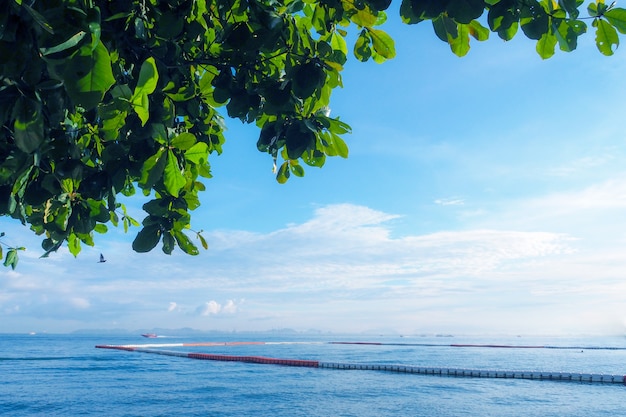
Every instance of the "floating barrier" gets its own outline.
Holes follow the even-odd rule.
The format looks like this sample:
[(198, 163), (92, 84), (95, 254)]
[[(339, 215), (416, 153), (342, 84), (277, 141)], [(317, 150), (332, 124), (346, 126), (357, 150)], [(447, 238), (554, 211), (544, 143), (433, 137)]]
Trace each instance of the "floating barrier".
[[(539, 371), (513, 371), (455, 368), (440, 368), (405, 365), (377, 364), (346, 363), (309, 360), (276, 358), (260, 356), (244, 356), (186, 352), (169, 350), (154, 349), (155, 344), (149, 345), (97, 345), (96, 348), (155, 354), (202, 360), (224, 361), (302, 367), (319, 368), (343, 370), (356, 370), (377, 371), (450, 377), (489, 378), (539, 380), (587, 383), (620, 384), (626, 385), (626, 375), (595, 374)], [(160, 344), (159, 346), (177, 347), (190, 346), (228, 346), (252, 344), (284, 344), (281, 342), (208, 342), (210, 343), (174, 344)], [(356, 342), (353, 344), (370, 344), (366, 343)], [(350, 342), (338, 342), (344, 344), (350, 344)], [(293, 342), (285, 342), (286, 345)]]

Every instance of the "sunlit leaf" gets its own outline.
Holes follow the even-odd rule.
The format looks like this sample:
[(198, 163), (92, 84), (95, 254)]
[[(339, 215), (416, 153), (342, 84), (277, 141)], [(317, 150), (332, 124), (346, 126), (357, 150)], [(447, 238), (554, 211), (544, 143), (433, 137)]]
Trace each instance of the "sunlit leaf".
[(610, 24), (616, 28), (621, 34), (626, 34), (626, 9), (620, 8), (614, 8), (605, 12), (604, 16)]
[(199, 250), (191, 241), (182, 231), (174, 230), (174, 236), (179, 247), (186, 253), (190, 255), (199, 255)]
[(550, 33), (545, 33), (537, 43), (536, 46), (536, 50), (542, 59), (547, 59), (554, 55), (557, 42), (557, 37)]
[(372, 45), (377, 54), (382, 56), (387, 59), (391, 59), (395, 57), (396, 53), (395, 48), (395, 44), (392, 38), (385, 32), (381, 30), (377, 29), (368, 29), (372, 41)]
[(168, 150), (167, 155), (167, 161), (166, 165), (164, 169), (164, 184), (167, 191), (174, 197), (178, 197), (179, 193), (186, 183), (185, 177), (181, 171), (177, 158), (172, 150)]
[(619, 44), (619, 40), (618, 35), (616, 29), (612, 26), (607, 21), (600, 19), (595, 19), (592, 26), (596, 27), (596, 45), (599, 51), (603, 54), (608, 56), (613, 55), (615, 49)]
[(156, 87), (159, 77), (155, 61), (153, 57), (149, 57), (142, 64), (137, 84), (135, 88), (131, 102), (135, 111), (141, 120), (143, 125), (145, 125), (149, 117), (149, 104), (148, 95), (153, 93)]
[(71, 254), (75, 257), (80, 253), (81, 249), (80, 240), (74, 233), (70, 233), (68, 237), (68, 248)]

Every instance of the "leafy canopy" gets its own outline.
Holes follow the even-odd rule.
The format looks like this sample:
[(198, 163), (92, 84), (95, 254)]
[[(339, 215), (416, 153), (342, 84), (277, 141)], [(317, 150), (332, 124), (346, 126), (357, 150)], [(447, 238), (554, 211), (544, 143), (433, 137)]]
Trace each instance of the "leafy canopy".
[[(192, 211), (200, 205), (198, 193), (206, 188), (202, 180), (211, 177), (209, 155), (220, 154), (225, 140), (223, 115), (259, 126), (258, 150), (273, 158), (277, 182), (284, 183), (292, 176), (304, 176), (304, 166), (323, 167), (327, 157), (349, 155), (343, 136), (350, 132), (350, 126), (328, 112), (332, 90), (342, 86), (342, 69), (350, 53), (361, 61), (383, 62), (396, 56), (393, 39), (381, 29), (391, 0), (38, 0), (10, 0), (0, 3), (0, 214), (17, 219), (43, 238), (44, 257), (66, 242), (71, 253), (77, 256), (83, 244), (94, 245), (94, 232), (106, 234), (109, 224), (141, 227), (131, 247), (138, 252), (148, 252), (161, 243), (163, 252), (170, 254), (176, 246), (189, 254), (198, 254), (196, 243), (189, 237)], [(512, 39), (520, 28), (525, 36), (536, 41), (536, 50), (543, 59), (554, 55), (557, 44), (562, 51), (572, 51), (591, 21), (600, 53), (611, 56), (619, 43), (618, 33), (626, 34), (626, 10), (598, 1), (587, 6), (587, 18), (580, 17), (583, 0), (401, 0), (400, 12), (403, 23), (414, 24), (430, 20), (436, 35), (459, 57), (469, 53), (470, 37), (482, 42), (493, 32), (506, 41)], [(127, 214), (117, 196), (132, 196), (138, 191), (144, 194), (146, 215), (141, 224)], [(18, 247), (7, 247), (5, 266), (16, 267)], [(193, 231), (201, 246), (208, 247), (201, 234)], [(351, 30), (356, 38), (353, 45), (346, 43)]]

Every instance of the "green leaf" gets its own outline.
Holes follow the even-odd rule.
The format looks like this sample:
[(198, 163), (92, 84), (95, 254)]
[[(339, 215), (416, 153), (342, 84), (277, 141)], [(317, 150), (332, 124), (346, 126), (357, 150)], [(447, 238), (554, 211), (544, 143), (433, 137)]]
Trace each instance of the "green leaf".
[(484, 0), (449, 0), (446, 8), (448, 16), (456, 21), (457, 23), (468, 24), (473, 20), (481, 16), (485, 8)]
[(468, 30), (470, 35), (475, 39), (479, 41), (486, 41), (489, 37), (489, 29), (481, 25), (477, 20), (473, 20), (468, 26)]
[(313, 61), (311, 61), (296, 67), (292, 77), (293, 82), (292, 86), (292, 90), (295, 95), (300, 98), (308, 98), (319, 88), (323, 86), (326, 76), (325, 72), (319, 64)]
[(176, 245), (176, 242), (174, 236), (173, 236), (171, 231), (165, 231), (167, 232), (163, 233), (162, 240), (162, 251), (166, 254), (170, 255), (173, 251)]
[(297, 163), (292, 162), (288, 165), (290, 165), (290, 169), (291, 173), (292, 173), (298, 177), (303, 177), (305, 173), (303, 167)]
[(94, 227), (94, 231), (98, 233), (103, 234), (107, 233), (108, 229), (108, 228), (105, 224), (99, 223)]
[(586, 25), (584, 22), (577, 20), (561, 20), (556, 29), (552, 30), (557, 39), (561, 50), (568, 52), (570, 52), (576, 49), (577, 45), (578, 36), (586, 32)]
[(401, 6), (401, 14), (403, 22), (410, 24), (414, 24), (426, 19), (433, 19), (445, 12), (448, 0), (403, 0)]
[(50, 34), (54, 34), (54, 31), (52, 27), (41, 14), (34, 10), (33, 8), (26, 4), (22, 4), (21, 0), (17, 1), (21, 6), (27, 10), (27, 11), (39, 25), (41, 27)]
[(206, 250), (208, 249), (208, 245), (206, 239), (202, 236), (200, 232), (199, 231), (196, 235), (199, 240), (200, 240), (202, 247)]
[(199, 250), (183, 232), (178, 230), (173, 231), (176, 241), (181, 249), (186, 253), (190, 255), (199, 255)]
[(368, 28), (373, 47), (375, 52), (385, 58), (390, 59), (394, 58), (396, 54), (394, 41), (387, 33), (381, 30), (377, 29)]
[(147, 189), (151, 188), (162, 176), (166, 165), (167, 156), (165, 153), (165, 148), (160, 148), (156, 153), (145, 161), (142, 167), (141, 173), (141, 177), (138, 183), (140, 187)]
[(559, 0), (559, 5), (565, 9), (572, 19), (577, 19), (579, 14), (578, 6), (583, 2), (579, 0)]
[(197, 142), (185, 152), (185, 159), (196, 164), (202, 164), (207, 163), (208, 158), (209, 154), (209, 149), (207, 144), (203, 142)]
[(337, 151), (337, 155), (343, 158), (348, 158), (349, 151), (348, 147), (343, 139), (334, 133), (330, 132), (332, 136), (334, 149)]
[(6, 257), (3, 264), (6, 268), (10, 266), (14, 271), (18, 263), (18, 254), (16, 249), (12, 248), (7, 251)]
[(432, 23), (434, 31), (438, 38), (447, 43), (449, 43), (455, 39), (459, 37), (458, 26), (456, 22), (446, 16), (439, 16), (438, 18), (432, 19)]
[(80, 31), (74, 35), (64, 42), (60, 44), (53, 47), (47, 48), (40, 48), (40, 51), (44, 57), (45, 56), (70, 49), (74, 47), (79, 44), (82, 39), (84, 38), (87, 33), (83, 31)]
[(547, 59), (554, 55), (557, 42), (557, 37), (550, 33), (545, 33), (537, 43), (536, 46), (536, 50), (542, 59)]
[(525, 35), (530, 39), (539, 40), (549, 29), (549, 16), (541, 5), (535, 0), (529, 0), (520, 7), (520, 24)]
[(621, 34), (626, 34), (626, 9), (620, 8), (614, 8), (605, 12), (604, 16), (612, 26), (614, 26)]
[(156, 224), (152, 224), (144, 227), (137, 235), (132, 244), (132, 248), (137, 252), (142, 253), (148, 252), (155, 248), (160, 239), (161, 235), (160, 225)]
[(469, 26), (465, 24), (458, 24), (458, 36), (455, 38), (449, 40), (450, 47), (454, 54), (460, 57), (464, 56), (468, 53), (470, 49), (469, 34)]
[(191, 133), (187, 132), (183, 132), (172, 139), (171, 146), (180, 150), (188, 150), (195, 145), (197, 141), (195, 136)]
[(361, 32), (355, 43), (353, 52), (355, 57), (362, 62), (366, 62), (371, 57), (372, 53), (370, 46), (371, 40), (368, 33), (364, 28)]
[(286, 143), (286, 147), (288, 158), (294, 160), (299, 158), (305, 150), (314, 148), (316, 137), (312, 131), (306, 127), (306, 124), (302, 122), (294, 121), (287, 129), (285, 133)]
[(286, 183), (289, 178), (290, 174), (289, 165), (287, 161), (285, 161), (280, 167), (277, 172), (276, 179), (280, 184), (282, 184)]
[(149, 104), (148, 95), (154, 93), (159, 77), (154, 57), (150, 57), (145, 60), (141, 67), (138, 81), (131, 99), (131, 103), (135, 111), (144, 125), (147, 123), (149, 116)]
[(602, 19), (595, 19), (593, 22), (593, 26), (596, 27), (596, 44), (599, 51), (603, 54), (607, 56), (613, 55), (614, 51), (613, 45), (616, 48), (619, 44), (619, 40), (618, 35), (616, 29), (612, 26), (606, 21)]
[(181, 190), (186, 184), (186, 179), (179, 166), (176, 156), (172, 150), (168, 150), (167, 157), (167, 163), (164, 170), (164, 183), (165, 187), (169, 194), (175, 197), (178, 197)]
[(41, 112), (41, 103), (23, 96), (17, 101), (13, 110), (13, 116), (15, 120), (14, 124), (15, 144), (22, 151), (29, 154), (37, 150), (44, 140), (44, 121)]
[(82, 47), (77, 51), (68, 59), (58, 61), (54, 60), (49, 61), (49, 69), (63, 80), (67, 92), (75, 103), (82, 106), (88, 110), (95, 108), (102, 100), (103, 96), (115, 82), (111, 66), (111, 60), (107, 49), (100, 41), (94, 49), (88, 45)]
[(68, 241), (68, 248), (71, 254), (75, 257), (80, 253), (81, 249), (80, 239), (74, 233), (70, 233), (67, 239)]
[(516, 33), (519, 25), (519, 10), (515, 1), (513, 0), (502, 0), (491, 6), (488, 13), (488, 22), (489, 26), (493, 32), (497, 32), (499, 37), (504, 40), (511, 40)]

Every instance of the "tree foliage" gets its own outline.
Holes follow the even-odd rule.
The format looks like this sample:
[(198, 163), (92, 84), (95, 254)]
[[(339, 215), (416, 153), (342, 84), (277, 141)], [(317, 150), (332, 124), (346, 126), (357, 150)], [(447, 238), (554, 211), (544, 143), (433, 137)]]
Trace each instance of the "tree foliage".
[[(304, 166), (320, 167), (332, 156), (348, 157), (348, 149), (342, 136), (350, 132), (350, 125), (329, 115), (331, 91), (342, 86), (342, 69), (349, 56), (381, 63), (396, 56), (393, 39), (379, 27), (386, 21), (390, 0), (60, 0), (4, 0), (0, 7), (0, 214), (17, 219), (43, 237), (44, 257), (66, 242), (71, 253), (77, 256), (83, 244), (94, 245), (94, 232), (106, 233), (109, 225), (140, 226), (132, 246), (135, 251), (148, 252), (161, 243), (162, 250), (169, 255), (177, 246), (189, 255), (198, 253), (196, 242), (189, 237), (192, 211), (200, 205), (198, 193), (206, 188), (202, 180), (211, 177), (209, 156), (222, 153), (225, 126), (223, 115), (257, 125), (260, 131), (256, 147), (274, 160), (277, 181), (284, 184), (291, 175), (304, 176)], [(583, 0), (402, 0), (399, 10), (402, 21), (410, 25), (430, 20), (436, 35), (459, 57), (469, 52), (471, 37), (482, 42), (493, 32), (508, 41), (521, 30), (525, 36), (536, 41), (536, 50), (543, 59), (554, 55), (557, 44), (562, 51), (572, 51), (591, 21), (600, 53), (611, 56), (619, 43), (618, 33), (626, 33), (626, 10), (597, 1), (588, 5), (586, 18), (580, 16)], [(129, 216), (117, 196), (132, 196), (138, 191), (144, 194), (146, 215), (141, 224)], [(5, 265), (16, 266), (18, 248), (10, 248)], [(202, 247), (208, 246), (200, 233), (193, 233)]]

